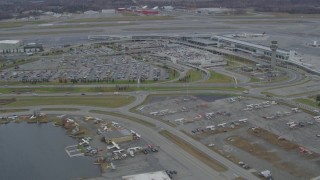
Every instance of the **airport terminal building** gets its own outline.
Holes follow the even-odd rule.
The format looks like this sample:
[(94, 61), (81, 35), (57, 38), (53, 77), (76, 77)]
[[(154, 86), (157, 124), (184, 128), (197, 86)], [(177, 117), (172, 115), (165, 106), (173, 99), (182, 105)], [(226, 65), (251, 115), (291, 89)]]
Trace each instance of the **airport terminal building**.
[[(212, 40), (217, 42), (217, 47), (223, 47), (230, 50), (235, 51), (240, 51), (245, 53), (249, 53), (253, 55), (260, 56), (264, 56), (271, 57), (272, 53), (272, 51), (269, 47), (248, 42), (239, 40), (236, 39), (223, 36), (215, 36), (211, 37)], [(286, 61), (291, 60), (293, 59), (295, 55), (295, 51), (284, 50), (282, 49), (277, 49), (276, 53), (276, 57), (278, 60), (282, 60)]]

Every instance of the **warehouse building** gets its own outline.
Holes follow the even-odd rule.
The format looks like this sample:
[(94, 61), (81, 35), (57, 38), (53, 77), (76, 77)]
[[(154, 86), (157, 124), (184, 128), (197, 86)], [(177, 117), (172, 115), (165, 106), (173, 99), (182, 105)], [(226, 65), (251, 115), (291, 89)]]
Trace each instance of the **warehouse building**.
[(22, 41), (18, 40), (1, 40), (0, 43), (0, 53), (4, 54), (7, 53), (11, 53), (22, 52), (23, 50), (22, 45)]

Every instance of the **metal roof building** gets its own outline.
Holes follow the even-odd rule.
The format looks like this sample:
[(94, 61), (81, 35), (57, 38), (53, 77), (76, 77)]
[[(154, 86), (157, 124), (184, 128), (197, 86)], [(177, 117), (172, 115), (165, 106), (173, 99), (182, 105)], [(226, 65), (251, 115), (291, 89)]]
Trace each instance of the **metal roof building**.
[[(224, 46), (235, 51), (242, 51), (242, 52), (254, 54), (259, 55), (263, 55), (271, 57), (272, 52), (270, 48), (270, 47), (265, 46), (248, 42), (239, 40), (236, 39), (223, 36), (214, 36), (210, 39), (217, 41), (218, 43), (218, 47)], [(289, 60), (293, 58), (295, 53), (296, 52), (282, 49), (277, 49), (276, 54), (276, 58), (280, 60)]]
[(22, 42), (19, 40), (0, 40), (0, 53), (9, 53), (13, 52), (20, 51), (19, 49), (22, 45)]

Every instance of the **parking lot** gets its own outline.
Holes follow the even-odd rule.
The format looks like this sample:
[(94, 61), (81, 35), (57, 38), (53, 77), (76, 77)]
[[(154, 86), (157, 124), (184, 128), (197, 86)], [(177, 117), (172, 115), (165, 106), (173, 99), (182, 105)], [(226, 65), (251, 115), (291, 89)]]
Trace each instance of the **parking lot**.
[(137, 81), (138, 79), (143, 80), (151, 80), (155, 81), (160, 80), (165, 80), (169, 78), (169, 74), (168, 70), (154, 65), (152, 63), (134, 59), (130, 56), (121, 56), (88, 57), (70, 57), (48, 58), (22, 65), (17, 68), (12, 68), (1, 71), (0, 81), (37, 82), (78, 82), (111, 81), (124, 80)]
[(167, 123), (206, 145), (213, 150), (221, 153), (236, 163), (240, 161), (244, 162), (249, 167), (248, 170), (253, 172), (260, 171), (267, 169), (272, 171), (275, 179), (309, 179), (317, 175), (320, 149), (319, 143), (320, 139), (318, 136), (320, 126), (319, 122), (315, 121), (314, 117), (298, 109), (281, 105), (274, 101), (268, 101), (255, 99), (248, 97), (234, 97), (202, 95), (200, 96), (177, 96), (168, 98), (162, 97), (157, 97), (153, 98), (141, 108), (137, 109), (140, 113)]

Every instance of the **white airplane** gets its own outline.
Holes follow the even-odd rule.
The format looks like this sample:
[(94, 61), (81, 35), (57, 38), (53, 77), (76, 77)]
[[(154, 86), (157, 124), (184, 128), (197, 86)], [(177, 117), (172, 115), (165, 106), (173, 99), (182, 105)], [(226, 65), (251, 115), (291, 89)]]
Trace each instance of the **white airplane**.
[(148, 114), (153, 115), (157, 115), (159, 113), (157, 112), (151, 112)]
[(144, 149), (141, 147), (131, 147), (133, 148), (128, 148), (127, 152), (128, 151), (134, 151), (134, 152)]
[(37, 117), (33, 115), (28, 119), (35, 119)]
[(64, 114), (62, 115), (57, 116), (55, 117), (61, 118), (67, 115)]
[(220, 124), (216, 125), (219, 127), (225, 127), (226, 123), (222, 123)]
[(81, 145), (85, 144), (89, 145), (89, 141), (85, 140), (87, 139), (82, 138), (80, 143), (78, 144)]
[(295, 122), (293, 121), (291, 122), (285, 123), (288, 125), (295, 124)]
[(183, 118), (179, 118), (181, 119), (177, 119), (173, 121), (182, 123), (182, 122), (186, 120)]
[(104, 126), (103, 129), (103, 131), (108, 131), (110, 129), (106, 126)]
[(211, 126), (206, 126), (206, 129), (214, 130), (215, 128), (215, 126), (213, 125), (209, 125)]
[(143, 6), (142, 9), (147, 9), (148, 8), (147, 4), (146, 6)]
[(112, 125), (119, 125), (119, 123), (112, 121)]
[(292, 125), (291, 123), (289, 127), (292, 128), (296, 128), (297, 126), (297, 124), (293, 123)]
[(124, 151), (124, 149), (119, 149), (121, 150), (116, 150), (112, 152), (114, 153), (120, 153)]
[(86, 119), (84, 120), (90, 120), (95, 118), (88, 116), (84, 118)]
[(214, 115), (214, 112), (210, 112), (212, 113), (206, 113), (206, 116), (210, 116)]
[(270, 116), (266, 117), (266, 119), (273, 119), (275, 117), (273, 116)]
[(202, 118), (202, 115), (198, 114), (195, 118), (194, 116), (194, 120), (198, 120)]
[(160, 112), (168, 112), (170, 110), (168, 109), (163, 109), (165, 110), (160, 110)]
[(315, 121), (316, 120), (320, 120), (320, 116), (314, 116)]
[(248, 111), (252, 111), (254, 109), (250, 108), (246, 108), (243, 110)]
[(271, 104), (274, 105), (279, 104), (275, 101), (271, 101)]
[(246, 123), (248, 120), (247, 118), (238, 120), (240, 122)]
[(158, 8), (158, 6), (154, 6), (156, 7), (152, 8), (152, 10), (157, 10)]
[(134, 157), (134, 152), (133, 151), (129, 151), (130, 156), (133, 157)]
[(67, 122), (72, 123), (74, 122), (74, 120), (69, 118), (67, 118)]
[(113, 141), (112, 142), (113, 146), (107, 146), (107, 149), (111, 149), (115, 148), (119, 150), (120, 148), (118, 144)]

